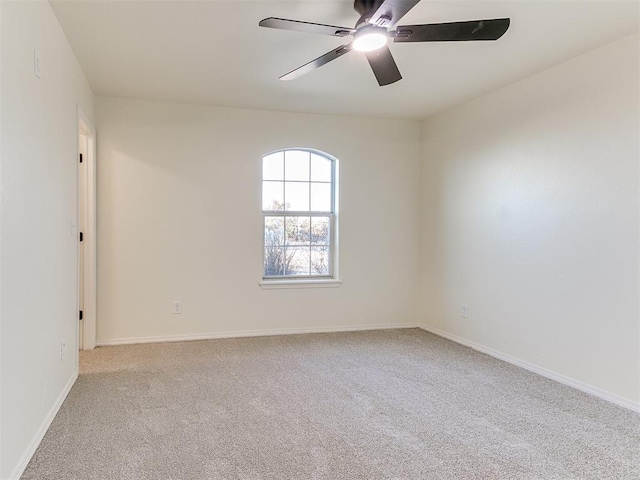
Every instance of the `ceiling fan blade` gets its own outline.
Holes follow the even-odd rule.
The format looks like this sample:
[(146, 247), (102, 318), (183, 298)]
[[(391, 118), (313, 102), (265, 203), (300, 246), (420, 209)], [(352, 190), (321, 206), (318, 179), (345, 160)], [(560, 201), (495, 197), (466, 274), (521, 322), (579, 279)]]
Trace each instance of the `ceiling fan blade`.
[(280, 77), (280, 80), (292, 80), (310, 72), (330, 62), (351, 51), (351, 44), (347, 44), (339, 47), (327, 53)]
[(389, 28), (396, 24), (399, 20), (421, 0), (385, 0), (378, 8), (370, 19), (370, 23)]
[(506, 32), (510, 24), (510, 18), (503, 18), (501, 19), (479, 20), (472, 21), (432, 24), (416, 25), (398, 26), (395, 32), (394, 42), (429, 42), (452, 41), (480, 41), (497, 40)]
[(273, 17), (268, 17), (259, 22), (259, 26), (264, 27), (310, 33), (342, 37), (350, 35), (356, 31), (351, 28), (328, 25)]
[(391, 84), (402, 79), (402, 76), (387, 45), (379, 49), (366, 53), (367, 59), (380, 86), (383, 86)]

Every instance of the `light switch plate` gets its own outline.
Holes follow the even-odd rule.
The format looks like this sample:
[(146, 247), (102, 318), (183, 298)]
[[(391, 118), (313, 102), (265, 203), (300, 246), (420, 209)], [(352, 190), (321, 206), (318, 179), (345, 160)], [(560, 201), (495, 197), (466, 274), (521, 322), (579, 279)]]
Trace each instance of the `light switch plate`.
[(41, 77), (41, 58), (39, 53), (37, 49), (34, 49), (34, 73), (36, 77), (40, 79)]

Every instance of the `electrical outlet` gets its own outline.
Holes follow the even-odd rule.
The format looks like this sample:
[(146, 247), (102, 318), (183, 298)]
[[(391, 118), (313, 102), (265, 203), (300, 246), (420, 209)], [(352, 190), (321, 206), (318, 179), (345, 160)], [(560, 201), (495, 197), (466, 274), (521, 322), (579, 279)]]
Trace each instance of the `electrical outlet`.
[(175, 314), (181, 314), (182, 312), (182, 305), (181, 301), (174, 301), (172, 305), (172, 313)]
[(461, 308), (461, 317), (464, 318), (468, 318), (468, 306), (466, 305), (462, 305)]
[(66, 340), (62, 340), (60, 346), (60, 360), (61, 362), (64, 358), (66, 351)]

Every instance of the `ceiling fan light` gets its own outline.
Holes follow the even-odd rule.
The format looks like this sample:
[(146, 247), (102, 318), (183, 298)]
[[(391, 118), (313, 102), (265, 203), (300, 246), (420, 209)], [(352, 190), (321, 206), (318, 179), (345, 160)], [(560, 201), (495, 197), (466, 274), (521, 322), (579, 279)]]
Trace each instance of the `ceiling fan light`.
[(364, 52), (368, 52), (376, 50), (386, 45), (387, 43), (387, 37), (384, 33), (374, 32), (360, 35), (354, 39), (353, 44), (353, 48), (358, 51)]

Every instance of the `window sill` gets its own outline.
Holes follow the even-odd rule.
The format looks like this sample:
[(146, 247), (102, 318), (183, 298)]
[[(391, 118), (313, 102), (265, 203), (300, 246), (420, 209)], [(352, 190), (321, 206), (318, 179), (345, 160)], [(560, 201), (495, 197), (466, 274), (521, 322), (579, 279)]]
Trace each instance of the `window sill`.
[(265, 279), (260, 282), (260, 287), (263, 289), (285, 289), (308, 288), (338, 288), (342, 283), (342, 281), (338, 279), (306, 279), (294, 280), (290, 279), (282, 280), (277, 280)]

